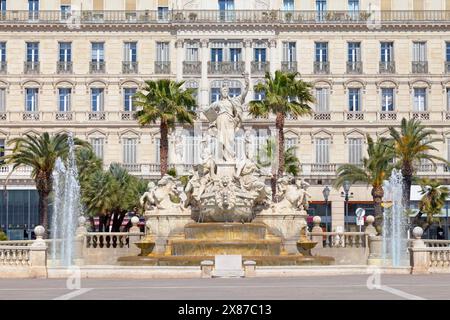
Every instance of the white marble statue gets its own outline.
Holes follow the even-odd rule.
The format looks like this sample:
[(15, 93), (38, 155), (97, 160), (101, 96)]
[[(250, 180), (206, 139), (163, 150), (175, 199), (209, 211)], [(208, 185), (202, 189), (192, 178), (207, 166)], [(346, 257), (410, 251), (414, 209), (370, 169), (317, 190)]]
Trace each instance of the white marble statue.
[(153, 209), (156, 204), (155, 203), (154, 196), (154, 192), (156, 188), (156, 184), (152, 181), (150, 181), (147, 186), (147, 191), (141, 196), (140, 200), (140, 204), (144, 209), (145, 210), (149, 210)]
[(278, 179), (277, 190), (277, 197), (280, 202), (272, 204), (272, 211), (277, 213), (300, 214), (306, 215), (307, 214), (306, 210), (308, 209), (308, 203), (311, 196), (306, 190), (309, 185), (307, 182), (302, 179), (297, 181), (292, 175), (286, 175)]
[(308, 210), (309, 206), (309, 200), (311, 199), (311, 195), (307, 190), (310, 185), (309, 183), (308, 183), (303, 179), (296, 181), (296, 185), (300, 193), (300, 195), (298, 201), (298, 207), (300, 211), (304, 211)]
[(236, 157), (234, 147), (235, 132), (242, 126), (243, 105), (249, 88), (249, 79), (248, 74), (244, 74), (245, 82), (245, 87), (241, 95), (234, 97), (229, 97), (229, 87), (225, 83), (220, 90), (220, 100), (212, 104), (203, 111), (205, 115), (210, 123), (210, 128), (216, 128), (216, 135), (220, 154), (224, 161), (234, 161)]
[[(142, 196), (140, 200), (141, 204), (145, 209), (147, 211), (151, 210), (155, 210), (159, 212), (163, 211), (172, 212), (174, 213), (183, 211), (182, 204), (186, 197), (183, 193), (183, 189), (180, 184), (176, 179), (169, 175), (165, 175), (160, 179), (156, 186), (152, 181), (148, 185), (148, 191)], [(176, 198), (180, 202), (174, 201)]]

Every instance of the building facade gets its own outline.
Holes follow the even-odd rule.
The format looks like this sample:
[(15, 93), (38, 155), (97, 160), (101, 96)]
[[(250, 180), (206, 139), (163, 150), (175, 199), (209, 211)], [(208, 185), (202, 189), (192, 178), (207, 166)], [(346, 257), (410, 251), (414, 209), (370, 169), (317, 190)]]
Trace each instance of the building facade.
[[(135, 120), (132, 97), (145, 80), (167, 78), (186, 81), (184, 86), (196, 89), (199, 109), (218, 99), (220, 86), (226, 81), (232, 95), (239, 95), (243, 87), (243, 72), (249, 73), (251, 84), (247, 100), (261, 99), (263, 93), (254, 91), (252, 86), (263, 80), (265, 71), (298, 71), (303, 79), (312, 83), (316, 101), (313, 106), (314, 116), (286, 120), (286, 145), (294, 146), (301, 163), (301, 176), (310, 182), (312, 198), (311, 213), (323, 215), (329, 229), (345, 226), (354, 228), (356, 207), (371, 209), (370, 189), (361, 185), (352, 186), (347, 211), (340, 190), (332, 190), (326, 207), (322, 193), (324, 186), (332, 184), (340, 163), (360, 163), (365, 154), (367, 133), (375, 138), (388, 135), (388, 127), (399, 125), (401, 118), (417, 118), (436, 131), (443, 142), (437, 145), (440, 157), (450, 158), (450, 0), (257, 0), (253, 1), (231, 0), (13, 0), (0, 0), (0, 149), (12, 138), (28, 133), (52, 132), (73, 132), (78, 137), (89, 141), (106, 166), (118, 161), (131, 172), (147, 179), (156, 179), (159, 175), (159, 130), (157, 125), (141, 128)], [(0, 226), (5, 229), (31, 229), (37, 221), (34, 188), (28, 167), (20, 169), (7, 178), (11, 168), (5, 165), (0, 168), (0, 182), (7, 185), (0, 200)], [(171, 138), (171, 161), (180, 155), (177, 168), (180, 174), (200, 160), (199, 147), (204, 120), (200, 118), (194, 129), (178, 127)], [(247, 116), (244, 123), (244, 130), (255, 130), (255, 148), (261, 147), (275, 131), (273, 118), (254, 118)], [(448, 180), (450, 173), (446, 166), (422, 163), (418, 174)]]

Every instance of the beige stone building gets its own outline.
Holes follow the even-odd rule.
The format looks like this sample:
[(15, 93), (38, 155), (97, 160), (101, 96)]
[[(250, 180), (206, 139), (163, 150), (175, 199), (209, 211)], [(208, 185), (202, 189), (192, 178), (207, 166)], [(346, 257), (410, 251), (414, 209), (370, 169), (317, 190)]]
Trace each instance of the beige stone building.
[[(311, 214), (328, 215), (321, 220), (328, 221), (330, 230), (343, 225), (347, 214), (349, 227), (355, 227), (354, 210), (365, 206), (370, 214), (370, 190), (363, 186), (351, 186), (352, 197), (346, 210), (340, 190), (332, 190), (326, 211), (322, 190), (333, 182), (337, 167), (343, 163), (359, 163), (365, 152), (365, 134), (377, 137), (388, 135), (388, 126), (398, 126), (401, 118), (417, 118), (436, 131), (443, 142), (437, 146), (441, 157), (448, 158), (450, 142), (450, 0), (256, 0), (252, 1), (234, 0), (0, 0), (0, 147), (12, 138), (31, 132), (74, 132), (76, 136), (90, 141), (106, 166), (114, 162), (122, 163), (131, 172), (147, 179), (159, 176), (158, 125), (140, 129), (135, 120), (131, 97), (144, 80), (166, 78), (186, 81), (185, 85), (196, 89), (199, 109), (217, 99), (220, 86), (226, 81), (232, 95), (239, 95), (243, 86), (243, 72), (249, 73), (252, 86), (246, 100), (262, 98), (252, 87), (262, 79), (265, 71), (286, 70), (299, 72), (304, 80), (313, 82), (316, 99), (314, 117), (286, 120), (287, 146), (295, 146), (301, 163), (301, 176), (310, 181), (312, 197)], [(36, 196), (28, 169), (24, 168), (11, 175), (0, 201), (0, 227), (12, 230), (31, 229), (36, 220)], [(200, 119), (195, 130), (178, 128), (171, 139), (171, 159), (181, 175), (199, 160), (199, 145), (205, 122)], [(255, 148), (261, 147), (274, 132), (274, 120), (246, 117), (244, 130), (256, 130)], [(418, 174), (447, 179), (450, 175), (446, 166), (423, 163)], [(0, 168), (0, 180), (4, 183), (11, 168), (4, 166)]]

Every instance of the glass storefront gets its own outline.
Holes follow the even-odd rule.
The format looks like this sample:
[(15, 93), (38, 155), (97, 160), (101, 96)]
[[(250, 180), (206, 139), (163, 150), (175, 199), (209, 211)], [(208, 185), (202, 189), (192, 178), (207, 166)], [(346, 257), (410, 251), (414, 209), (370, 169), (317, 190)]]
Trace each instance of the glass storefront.
[(36, 190), (2, 190), (0, 192), (0, 227), (8, 236), (10, 240), (32, 239), (32, 231), (39, 221), (38, 212), (38, 194)]

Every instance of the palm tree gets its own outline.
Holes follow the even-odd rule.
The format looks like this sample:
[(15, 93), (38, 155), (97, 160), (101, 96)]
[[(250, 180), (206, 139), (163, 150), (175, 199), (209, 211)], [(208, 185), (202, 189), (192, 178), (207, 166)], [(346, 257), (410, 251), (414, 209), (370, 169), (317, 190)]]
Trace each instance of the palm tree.
[(82, 201), (85, 206), (87, 213), (91, 216), (101, 215), (102, 220), (113, 217), (112, 232), (120, 231), (120, 227), (127, 212), (135, 207), (138, 202), (142, 188), (142, 182), (137, 178), (131, 175), (122, 167), (118, 164), (111, 164), (107, 171), (98, 170), (93, 173), (85, 185), (85, 189), (82, 195)]
[[(50, 135), (47, 131), (40, 135), (36, 135), (26, 134), (22, 137), (11, 139), (8, 144), (14, 146), (11, 154), (4, 156), (2, 160), (5, 160), (6, 164), (13, 164), (10, 174), (15, 171), (18, 167), (27, 166), (31, 167), (31, 176), (35, 181), (36, 187), (39, 197), (39, 209), (40, 224), (48, 231), (48, 218), (49, 196), (53, 188), (53, 180), (52, 173), (54, 168), (55, 162), (58, 157), (62, 158), (63, 160), (67, 158), (69, 151), (68, 138), (67, 134), (62, 134)], [(78, 139), (74, 139), (75, 146), (87, 146), (87, 143)]]
[[(439, 181), (426, 178), (420, 181), (420, 186), (421, 188), (420, 193), (422, 197), (419, 203), (419, 211), (415, 218), (415, 225), (421, 225), (425, 232), (433, 223), (441, 221), (435, 216), (441, 213), (442, 209), (445, 205), (445, 203), (450, 194), (450, 190), (446, 186), (441, 185)], [(422, 216), (425, 212), (426, 216), (426, 222), (422, 224), (421, 220)]]
[(433, 144), (442, 141), (442, 139), (431, 137), (436, 134), (436, 131), (425, 127), (416, 119), (406, 120), (404, 117), (401, 122), (400, 131), (392, 127), (389, 128), (392, 141), (392, 146), (394, 153), (394, 155), (398, 162), (397, 164), (401, 171), (403, 178), (403, 204), (406, 210), (410, 208), (410, 196), (412, 181), (414, 175), (416, 171), (416, 166), (423, 161), (430, 161), (433, 165), (435, 160), (448, 163), (445, 159), (428, 153), (431, 151), (439, 151)]
[(94, 151), (90, 148), (79, 148), (76, 153), (76, 160), (78, 172), (78, 177), (81, 184), (89, 179), (90, 175), (94, 172), (102, 169), (103, 164), (101, 159), (97, 157)]
[(285, 118), (289, 115), (299, 117), (306, 115), (312, 114), (312, 111), (308, 104), (315, 100), (311, 92), (312, 85), (301, 80), (297, 80), (298, 73), (285, 73), (279, 70), (275, 72), (274, 78), (268, 71), (265, 75), (265, 82), (255, 85), (255, 91), (260, 92), (264, 92), (265, 96), (263, 100), (259, 101), (251, 101), (249, 104), (249, 113), (254, 116), (266, 116), (270, 113), (275, 114), (276, 118), (275, 123), (278, 137), (276, 153), (278, 157), (278, 167), (277, 172), (273, 174), (272, 181), (272, 192), (276, 184), (277, 176), (282, 176), (285, 170), (284, 136), (284, 126)]
[(187, 123), (192, 125), (195, 118), (195, 113), (193, 110), (196, 105), (196, 100), (194, 96), (194, 88), (182, 89), (184, 82), (177, 82), (167, 79), (163, 79), (155, 81), (146, 81), (143, 90), (135, 94), (135, 105), (142, 108), (137, 113), (137, 118), (140, 125), (143, 126), (159, 121), (160, 127), (160, 148), (161, 176), (166, 175), (168, 168), (168, 138), (169, 130), (173, 128), (176, 122), (181, 123)]
[[(285, 165), (285, 171), (290, 174), (294, 176), (298, 175), (300, 171), (300, 162), (295, 153), (296, 147), (294, 146), (289, 148), (284, 151)], [(266, 143), (261, 149), (257, 157), (257, 163), (263, 167), (267, 167), (271, 165), (273, 160), (275, 147), (275, 143), (273, 139), (269, 138)]]
[(363, 158), (361, 165), (347, 164), (340, 166), (337, 171), (337, 178), (334, 185), (337, 188), (341, 187), (344, 183), (344, 181), (348, 181), (351, 183), (364, 183), (372, 186), (371, 194), (374, 202), (375, 222), (378, 231), (380, 231), (382, 216), (382, 200), (384, 195), (383, 186), (383, 182), (390, 174), (392, 167), (390, 163), (392, 159), (392, 151), (387, 140), (382, 138), (375, 142), (368, 134), (367, 137), (368, 148), (367, 149), (368, 157)]

